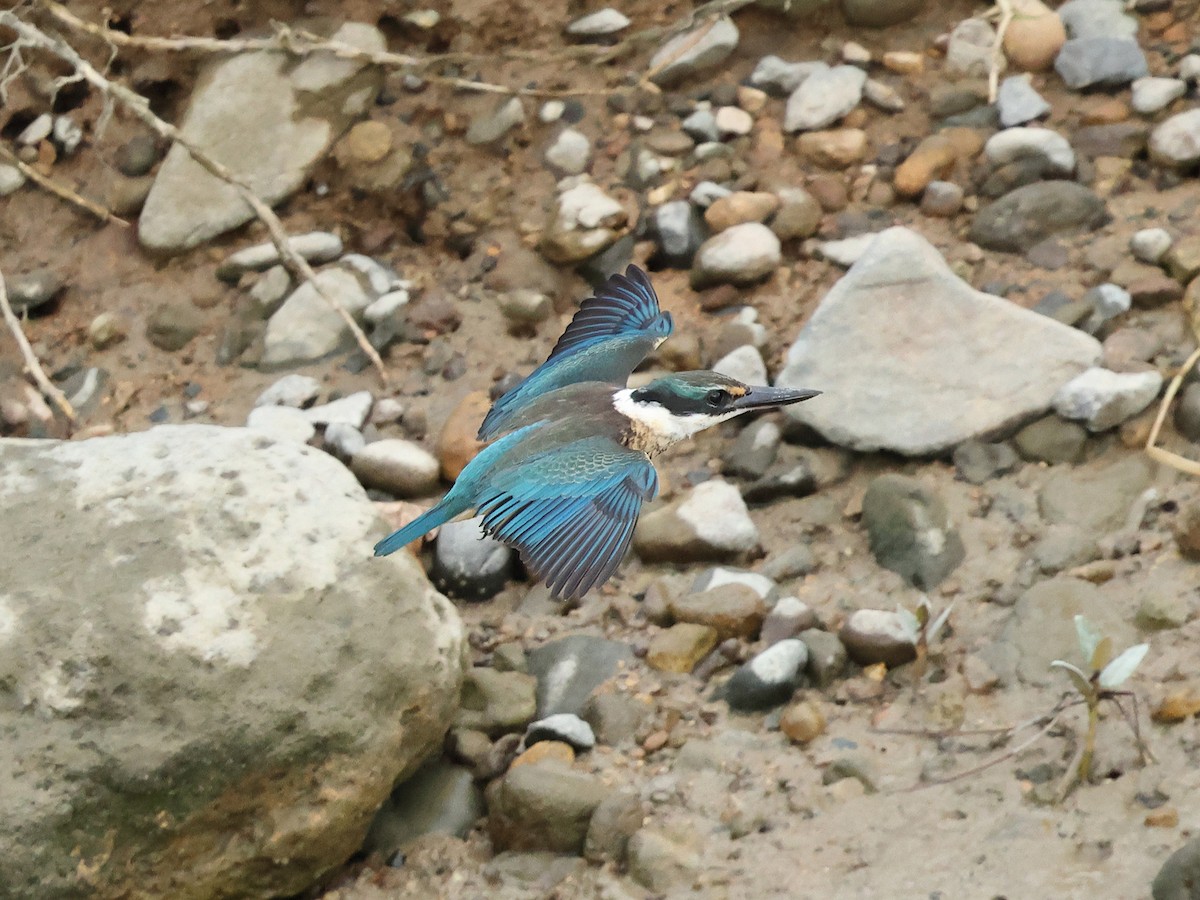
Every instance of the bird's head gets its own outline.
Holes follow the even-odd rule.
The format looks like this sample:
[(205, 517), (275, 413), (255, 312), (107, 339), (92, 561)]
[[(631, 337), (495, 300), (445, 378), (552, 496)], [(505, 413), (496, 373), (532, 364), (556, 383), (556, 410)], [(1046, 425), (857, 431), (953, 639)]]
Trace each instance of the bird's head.
[(713, 371), (695, 371), (673, 374), (659, 378), (640, 388), (619, 390), (614, 396), (614, 408), (632, 421), (634, 431), (650, 452), (656, 452), (695, 433), (749, 411), (774, 408), (803, 401), (819, 395), (821, 391), (763, 386), (750, 386)]

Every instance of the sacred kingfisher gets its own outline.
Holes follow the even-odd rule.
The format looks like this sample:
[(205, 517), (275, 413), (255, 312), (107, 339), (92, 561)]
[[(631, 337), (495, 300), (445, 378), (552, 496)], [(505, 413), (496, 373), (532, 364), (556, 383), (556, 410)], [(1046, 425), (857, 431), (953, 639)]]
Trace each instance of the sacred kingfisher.
[(478, 437), (490, 442), (462, 471), (452, 488), (437, 505), (375, 545), (375, 556), (387, 555), (470, 509), (481, 515), (484, 532), (517, 549), (532, 575), (548, 584), (554, 597), (578, 598), (613, 574), (628, 548), (642, 503), (657, 496), (657, 477), (651, 458), (675, 443), (713, 425), (749, 411), (779, 407), (816, 397), (820, 391), (746, 385), (713, 371), (697, 371), (667, 375), (634, 390), (625, 385), (636, 366), (673, 331), (670, 315), (661, 311), (653, 287), (643, 270), (630, 265), (624, 275), (613, 275), (581, 306), (548, 358), (531, 375), (498, 399), (483, 421)]

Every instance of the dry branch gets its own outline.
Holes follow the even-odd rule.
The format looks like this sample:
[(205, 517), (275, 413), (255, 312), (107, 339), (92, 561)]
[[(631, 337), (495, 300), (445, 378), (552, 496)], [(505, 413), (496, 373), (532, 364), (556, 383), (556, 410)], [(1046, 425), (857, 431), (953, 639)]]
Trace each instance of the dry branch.
[(6, 147), (0, 144), (0, 156), (21, 171), (24, 175), (49, 192), (70, 203), (77, 206), (106, 223), (111, 223), (126, 227), (131, 226), (128, 221), (119, 217), (103, 206), (80, 195), (72, 189), (60, 184), (18, 158)]
[(75, 411), (62, 391), (54, 385), (46, 374), (23, 331), (19, 320), (12, 308), (8, 298), (5, 280), (2, 272), (0, 272), (0, 309), (7, 325), (18, 345), (27, 370), (43, 393), (57, 405), (72, 425), (76, 419)]
[(300, 278), (310, 283), (319, 296), (338, 313), (352, 333), (359, 347), (375, 366), (384, 384), (388, 382), (387, 373), (381, 358), (349, 311), (325, 291), (316, 279), (316, 273), (305, 259), (291, 248), (287, 234), (280, 220), (265, 202), (258, 197), (242, 178), (184, 137), (176, 127), (164, 121), (152, 112), (147, 99), (128, 88), (106, 78), (64, 41), (49, 35), (9, 11), (0, 11), (0, 25), (13, 29), (26, 44), (49, 52), (70, 64), (88, 83), (128, 110), (158, 136), (182, 146), (197, 163), (212, 175), (233, 186), (267, 228), (271, 241), (279, 252), (281, 260)]
[(1157, 439), (1173, 400), (1187, 374), (1200, 360), (1200, 346), (1188, 358), (1170, 382), (1160, 404), (1155, 420), (1148, 436), (1145, 449), (1147, 454), (1157, 461), (1187, 474), (1200, 476), (1200, 463), (1182, 456), (1157, 445)]

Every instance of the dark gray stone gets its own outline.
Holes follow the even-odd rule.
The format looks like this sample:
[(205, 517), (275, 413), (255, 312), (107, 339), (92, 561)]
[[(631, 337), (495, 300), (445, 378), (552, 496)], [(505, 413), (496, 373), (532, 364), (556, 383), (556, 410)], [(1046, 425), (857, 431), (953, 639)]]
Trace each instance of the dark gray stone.
[(590, 635), (571, 635), (548, 643), (528, 652), (528, 670), (537, 680), (537, 714), (543, 717), (559, 713), (570, 713), (581, 715), (592, 692), (599, 686), (632, 663), (633, 653), (627, 644)]
[(438, 589), (460, 599), (476, 601), (488, 599), (500, 591), (512, 576), (515, 554), (511, 548), (496, 540), (483, 534), (479, 518), (445, 523), (441, 528), (436, 545), (431, 577)]
[(823, 688), (827, 687), (843, 674), (848, 660), (848, 655), (846, 647), (838, 636), (830, 632), (814, 628), (810, 628), (800, 633), (799, 637), (805, 644), (808, 649), (808, 657), (807, 672), (817, 686)]
[(1092, 87), (1118, 87), (1148, 74), (1148, 65), (1144, 54), (1135, 40), (1109, 37), (1087, 37), (1068, 40), (1063, 46), (1055, 60), (1055, 70), (1069, 87), (1076, 90)]
[(863, 502), (863, 523), (867, 530), (871, 549), (880, 565), (898, 573), (913, 585), (923, 590), (932, 589), (959, 565), (965, 554), (961, 539), (953, 528), (943, 502), (918, 481), (904, 475), (889, 474), (876, 477), (868, 487)]
[(1101, 225), (1107, 214), (1104, 201), (1083, 185), (1068, 181), (1049, 181), (1018, 188), (978, 211), (970, 231), (970, 239), (986, 249), (1014, 252), (1025, 251), (1051, 235), (1080, 229), (1093, 230)]
[(1017, 466), (1019, 459), (1012, 447), (1005, 443), (986, 443), (978, 441), (968, 441), (954, 449), (953, 460), (959, 477), (972, 484), (980, 484), (1011, 471)]
[(789, 700), (799, 685), (807, 660), (808, 653), (806, 645), (800, 639), (792, 638), (774, 644), (740, 667), (718, 692), (719, 697), (727, 702), (733, 710), (749, 712), (768, 709), (781, 705)]
[(1024, 459), (1037, 462), (1060, 463), (1075, 463), (1082, 455), (1088, 434), (1083, 426), (1062, 419), (1055, 415), (1048, 415), (1021, 429), (1012, 440), (1018, 452)]
[(406, 844), (425, 834), (447, 834), (462, 838), (485, 813), (483, 793), (467, 768), (436, 759), (420, 769), (395, 789), (376, 814), (362, 848), (369, 853), (377, 853), (388, 860)]
[(1177, 850), (1164, 862), (1152, 883), (1152, 900), (1198, 900), (1200, 896), (1200, 837), (1193, 837)]

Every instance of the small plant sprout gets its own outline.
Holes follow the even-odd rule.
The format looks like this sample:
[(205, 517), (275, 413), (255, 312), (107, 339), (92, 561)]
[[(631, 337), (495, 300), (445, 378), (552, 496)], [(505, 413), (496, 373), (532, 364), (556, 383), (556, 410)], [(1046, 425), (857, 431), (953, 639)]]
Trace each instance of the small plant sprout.
[(923, 676), (926, 667), (930, 645), (934, 643), (947, 623), (950, 614), (954, 607), (955, 600), (935, 616), (927, 595), (923, 595), (914, 612), (902, 606), (897, 606), (897, 615), (907, 635), (916, 649), (917, 658), (914, 662), (914, 672), (917, 680)]
[[(1130, 725), (1143, 762), (1152, 757), (1140, 736), (1136, 695), (1132, 692), (1119, 690), (1141, 663), (1150, 648), (1146, 642), (1130, 647), (1114, 658), (1112, 638), (1103, 635), (1082, 615), (1075, 615), (1074, 620), (1079, 647), (1085, 663), (1086, 670), (1064, 660), (1053, 660), (1050, 667), (1064, 670), (1069, 676), (1081, 702), (1086, 703), (1088, 720), (1085, 739), (1074, 762), (1069, 768), (1059, 793), (1061, 800), (1076, 783), (1086, 782), (1090, 776), (1099, 719), (1099, 708), (1102, 701), (1111, 701)], [(1131, 697), (1133, 711), (1132, 717), (1121, 703), (1120, 697)]]

